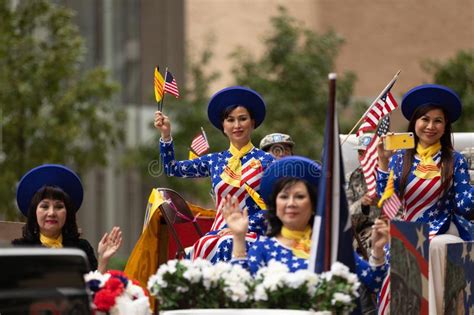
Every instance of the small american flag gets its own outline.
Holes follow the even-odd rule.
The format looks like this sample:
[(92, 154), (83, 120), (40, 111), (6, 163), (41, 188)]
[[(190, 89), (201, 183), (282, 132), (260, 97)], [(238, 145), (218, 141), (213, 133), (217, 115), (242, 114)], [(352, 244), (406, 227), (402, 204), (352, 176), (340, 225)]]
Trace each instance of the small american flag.
[(382, 97), (373, 105), (365, 116), (364, 121), (359, 128), (356, 135), (359, 136), (365, 131), (374, 130), (377, 126), (380, 120), (385, 116), (398, 107), (398, 104), (394, 98), (390, 91), (389, 91)]
[(382, 209), (385, 215), (391, 220), (396, 217), (397, 214), (401, 205), (401, 202), (395, 190), (394, 183), (394, 171), (391, 169), (390, 173), (385, 190), (381, 197), (378, 204), (379, 207), (383, 205)]
[(395, 192), (391, 197), (384, 202), (383, 206), (383, 210), (384, 212), (391, 221), (397, 214), (401, 205), (401, 202), (399, 198)]
[(373, 138), (369, 144), (366, 150), (364, 156), (360, 157), (360, 161), (367, 186), (368, 192), (370, 196), (375, 196), (376, 192), (376, 182), (374, 173), (377, 165), (378, 161), (377, 147), (380, 142), (380, 137), (388, 132), (390, 124), (390, 119), (388, 115), (381, 120), (380, 125), (379, 125)]
[(201, 131), (193, 140), (190, 147), (193, 152), (195, 153), (199, 156), (206, 152), (210, 147), (206, 137), (203, 129), (201, 129)]
[(174, 95), (177, 99), (179, 96), (179, 92), (178, 87), (176, 81), (171, 73), (172, 72), (167, 71), (165, 77), (164, 92)]

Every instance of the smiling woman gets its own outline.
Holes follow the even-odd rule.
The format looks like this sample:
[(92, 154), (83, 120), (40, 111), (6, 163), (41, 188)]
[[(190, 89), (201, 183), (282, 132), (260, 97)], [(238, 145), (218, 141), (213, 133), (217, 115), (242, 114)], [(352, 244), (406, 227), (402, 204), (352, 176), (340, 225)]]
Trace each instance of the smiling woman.
[(42, 246), (52, 248), (72, 247), (81, 249), (85, 252), (88, 258), (90, 268), (105, 273), (109, 259), (119, 250), (122, 240), (120, 228), (114, 227), (110, 233), (105, 233), (98, 246), (98, 261), (94, 253), (94, 249), (87, 240), (80, 238), (76, 220), (76, 213), (82, 204), (83, 196), (83, 188), (79, 177), (71, 170), (65, 166), (54, 164), (45, 164), (32, 169), (21, 178), (17, 190), (17, 201), (20, 211), (28, 218), (23, 230), (23, 237), (12, 241), (12, 245), (25, 246)]
[(474, 225), (467, 220), (474, 213), (474, 188), (469, 183), (468, 165), (466, 159), (453, 149), (451, 126), (461, 115), (462, 105), (459, 96), (448, 87), (432, 84), (425, 84), (412, 89), (403, 98), (401, 107), (404, 115), (409, 122), (408, 131), (415, 134), (415, 148), (393, 152), (385, 152), (380, 145), (377, 175), (377, 190), (380, 195), (385, 189), (389, 176), (389, 171), (393, 172), (395, 190), (402, 200), (404, 220), (428, 223), (430, 240), (429, 291), (429, 314), (443, 314), (443, 300), (446, 244), (474, 240)]
[[(252, 132), (263, 122), (265, 115), (265, 104), (261, 96), (256, 92), (248, 88), (239, 86), (233, 86), (221, 90), (214, 94), (208, 105), (208, 115), (210, 122), (226, 136), (229, 141), (229, 149), (221, 152), (211, 153), (192, 160), (179, 161), (175, 159), (173, 143), (171, 136), (171, 123), (169, 118), (160, 111), (156, 111), (154, 125), (161, 132), (160, 147), (160, 152), (166, 175), (187, 178), (210, 177), (213, 190), (215, 196), (217, 209), (226, 196), (234, 196), (241, 206), (248, 208), (250, 217), (246, 239), (249, 243), (255, 241), (257, 236), (263, 234), (265, 230), (264, 215), (264, 205), (258, 196), (260, 181), (263, 171), (275, 160), (270, 154), (254, 147), (251, 141)], [(204, 258), (214, 263), (218, 261), (227, 261), (231, 259), (232, 236), (223, 218), (221, 210), (217, 212), (210, 232), (196, 242), (188, 255), (191, 259)]]

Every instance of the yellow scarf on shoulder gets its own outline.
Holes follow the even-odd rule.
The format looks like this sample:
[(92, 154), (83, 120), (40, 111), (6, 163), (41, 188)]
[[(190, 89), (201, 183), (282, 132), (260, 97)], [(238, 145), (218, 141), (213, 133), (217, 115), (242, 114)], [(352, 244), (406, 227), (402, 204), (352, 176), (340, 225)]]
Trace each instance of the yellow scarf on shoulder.
[(241, 175), (242, 167), (241, 158), (250, 151), (254, 148), (253, 144), (250, 142), (244, 146), (239, 150), (231, 143), (229, 150), (232, 155), (220, 176), (224, 182), (232, 186), (237, 187), (241, 186)]
[(62, 234), (57, 238), (56, 239), (48, 237), (40, 233), (40, 242), (45, 246), (49, 248), (62, 248), (63, 246), (62, 242), (63, 240)]
[(438, 142), (428, 147), (424, 148), (418, 143), (416, 150), (417, 153), (420, 158), (420, 162), (417, 167), (414, 173), (418, 178), (427, 179), (432, 179), (441, 176), (440, 170), (434, 161), (432, 157), (441, 149), (441, 144), (439, 140)]
[(281, 230), (282, 236), (293, 241), (292, 251), (295, 256), (305, 259), (309, 259), (310, 255), (311, 241), (311, 234), (312, 230), (310, 226), (307, 226), (304, 231), (297, 231), (291, 230), (283, 226)]

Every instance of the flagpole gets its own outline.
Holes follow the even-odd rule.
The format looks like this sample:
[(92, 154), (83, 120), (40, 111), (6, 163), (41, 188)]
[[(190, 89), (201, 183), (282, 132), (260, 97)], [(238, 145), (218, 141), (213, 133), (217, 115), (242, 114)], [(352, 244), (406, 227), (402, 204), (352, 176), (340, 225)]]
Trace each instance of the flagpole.
[(202, 126), (201, 127), (201, 131), (207, 143), (209, 144), (207, 136)]
[(341, 144), (341, 146), (344, 144), (355, 129), (365, 117), (366, 115), (372, 107), (391, 87), (396, 81), (401, 71), (400, 69), (394, 76), (392, 79), (382, 91), (375, 99), (358, 121), (353, 127), (344, 139)]
[[(160, 112), (162, 112), (163, 104), (165, 96), (166, 93), (163, 90), (163, 96), (160, 103)], [(168, 67), (166, 67), (164, 81), (163, 89), (164, 89), (166, 84), (166, 80), (168, 69)]]
[[(334, 147), (336, 144), (334, 140), (334, 132), (336, 92), (336, 80), (337, 76), (336, 73), (329, 73), (328, 77), (329, 81), (328, 110), (329, 118), (328, 116), (329, 126), (327, 129), (328, 134), (324, 136), (329, 138), (326, 149), (328, 149), (326, 153), (329, 158), (325, 160), (327, 164), (326, 166), (329, 171), (325, 179), (324, 177), (326, 188), (326, 195), (324, 198), (327, 200), (331, 200), (333, 196), (333, 181), (334, 173), (333, 175), (334, 167)], [(324, 231), (326, 240), (330, 240), (333, 232), (332, 229), (331, 220), (327, 219), (330, 216), (332, 216), (332, 211), (331, 207), (332, 203), (326, 202), (325, 215), (326, 217)], [(331, 246), (326, 246), (323, 262), (323, 270), (330, 270), (331, 262)]]

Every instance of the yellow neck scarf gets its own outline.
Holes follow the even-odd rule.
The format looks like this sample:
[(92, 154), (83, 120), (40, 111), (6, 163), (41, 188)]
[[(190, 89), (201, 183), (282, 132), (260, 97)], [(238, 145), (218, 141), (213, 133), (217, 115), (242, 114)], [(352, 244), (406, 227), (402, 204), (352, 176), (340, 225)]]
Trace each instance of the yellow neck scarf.
[(295, 256), (305, 259), (309, 259), (310, 255), (311, 241), (311, 234), (312, 230), (310, 226), (307, 226), (304, 231), (297, 231), (291, 230), (283, 226), (281, 230), (281, 235), (284, 237), (293, 241), (292, 251)]
[(49, 248), (62, 248), (63, 246), (62, 242), (63, 240), (62, 234), (57, 238), (56, 239), (48, 237), (40, 233), (40, 242), (45, 246)]
[(220, 176), (224, 182), (232, 186), (237, 187), (241, 187), (241, 167), (242, 169), (241, 158), (250, 151), (254, 148), (253, 143), (249, 142), (239, 150), (231, 143), (229, 150), (232, 155), (223, 171)]
[(432, 158), (441, 148), (440, 141), (428, 147), (424, 148), (418, 143), (416, 150), (418, 155), (420, 158), (420, 162), (417, 167), (414, 173), (418, 178), (427, 179), (432, 179), (441, 176), (440, 170)]

